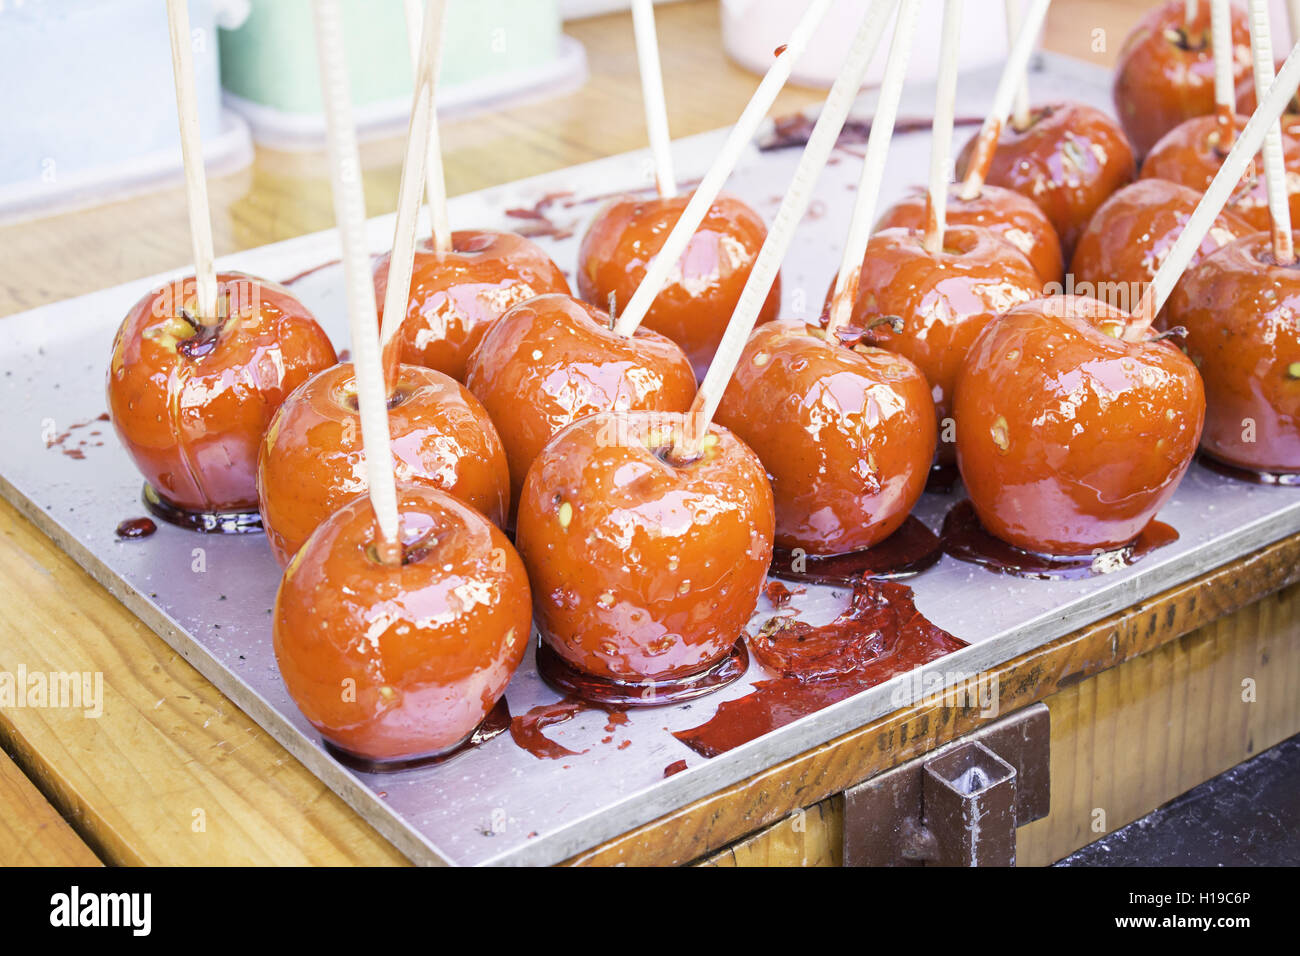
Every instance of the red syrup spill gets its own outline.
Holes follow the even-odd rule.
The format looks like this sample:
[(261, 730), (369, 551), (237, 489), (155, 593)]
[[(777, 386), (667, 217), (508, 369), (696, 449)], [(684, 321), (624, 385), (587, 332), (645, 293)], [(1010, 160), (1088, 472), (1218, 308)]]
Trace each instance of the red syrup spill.
[(215, 534), (244, 534), (261, 533), (263, 529), (260, 515), (256, 510), (247, 512), (203, 512), (184, 509), (166, 500), (147, 482), (142, 490), (142, 501), (151, 515), (173, 525), (192, 531)]
[(802, 555), (783, 549), (775, 549), (769, 575), (785, 580), (834, 585), (852, 585), (865, 575), (877, 578), (897, 578), (915, 575), (937, 563), (942, 555), (940, 538), (915, 517), (909, 516), (897, 530), (881, 543), (865, 550), (825, 557)]
[(956, 464), (934, 464), (931, 469), (928, 476), (925, 490), (930, 493), (941, 494), (950, 494), (960, 481), (960, 474)]
[(667, 765), (664, 769), (663, 774), (664, 778), (670, 777), (687, 769), (687, 764), (684, 758)]
[[(80, 439), (75, 447), (67, 445), (74, 432), (89, 427), (98, 423), (110, 421), (110, 416), (108, 412), (104, 412), (94, 418), (85, 421), (73, 423), (65, 430), (46, 442), (46, 448), (58, 448), (64, 456), (76, 460), (85, 460), (84, 447), (102, 447), (103, 441), (92, 442), (88, 439)], [(102, 434), (99, 430), (94, 430), (89, 433), (91, 437), (98, 436)]]
[(512, 720), (507, 699), (503, 696), (478, 726), (460, 743), (447, 750), (432, 754), (394, 760), (377, 761), (348, 752), (327, 741), (323, 741), (326, 750), (343, 764), (357, 771), (371, 773), (388, 773), (436, 765), (446, 762), (495, 738), (511, 728)]
[(147, 516), (125, 520), (118, 524), (115, 530), (116, 536), (120, 539), (141, 539), (153, 535), (157, 529), (156, 523)]
[(804, 593), (806, 589), (802, 587), (791, 589), (787, 587), (778, 580), (770, 580), (763, 589), (764, 594), (773, 607), (779, 609), (788, 605), (792, 597)]
[(912, 589), (904, 584), (864, 577), (855, 583), (849, 607), (831, 623), (817, 627), (789, 617), (772, 618), (751, 641), (753, 655), (775, 678), (756, 682), (752, 694), (720, 704), (714, 717), (702, 725), (673, 734), (680, 741), (706, 758), (721, 754), (808, 715), (967, 645), (931, 623), (915, 608)]
[(659, 681), (627, 682), (594, 676), (575, 668), (562, 658), (543, 641), (539, 641), (536, 654), (537, 672), (547, 684), (561, 693), (590, 702), (596, 706), (620, 708), (660, 706), (688, 701), (718, 690), (742, 676), (748, 668), (749, 656), (742, 636), (727, 655), (701, 672), (686, 677)]
[(547, 212), (555, 203), (572, 195), (568, 190), (544, 194), (532, 207), (512, 208), (505, 210), (505, 215), (512, 218), (523, 220), (527, 223), (516, 230), (517, 234), (529, 238), (545, 236), (559, 240), (566, 239), (574, 235), (576, 223), (561, 225), (556, 223)]
[(1002, 541), (984, 530), (968, 498), (951, 507), (945, 518), (941, 534), (944, 551), (958, 560), (974, 563), (993, 571), (1027, 578), (1045, 580), (1078, 579), (1109, 573), (1136, 562), (1158, 548), (1178, 540), (1178, 532), (1166, 523), (1152, 520), (1133, 542), (1113, 550), (1078, 556), (1050, 556), (1028, 551)]
[(1217, 460), (1206, 454), (1200, 453), (1197, 460), (1208, 470), (1242, 482), (1264, 485), (1300, 487), (1300, 473), (1271, 472), (1247, 469)]
[[(759, 149), (764, 152), (806, 145), (815, 124), (815, 118), (798, 113), (774, 118), (772, 131), (760, 140)], [(870, 135), (871, 121), (850, 119), (843, 126), (837, 140), (837, 146), (864, 145)], [(931, 130), (934, 121), (931, 117), (915, 116), (899, 116), (896, 120), (894, 130), (897, 135)], [(954, 120), (954, 126), (982, 125), (983, 117), (957, 116)]]
[(779, 57), (787, 51), (788, 45), (786, 44), (782, 44), (774, 49), (773, 54), (774, 57)]
[[(537, 706), (509, 721), (510, 735), (517, 745), (539, 759), (556, 759), (580, 755), (588, 751), (573, 751), (547, 737), (542, 731), (547, 727), (570, 720), (580, 713), (591, 710), (604, 710), (610, 718), (605, 730), (610, 733), (616, 725), (627, 723), (627, 715), (604, 705), (570, 697), (566, 697), (557, 703)], [(612, 738), (607, 736), (601, 742), (609, 742)]]
[(287, 288), (316, 273), (325, 269), (339, 265), (342, 260), (336, 259), (332, 259), (328, 261), (307, 269), (287, 279), (281, 281), (279, 284)]

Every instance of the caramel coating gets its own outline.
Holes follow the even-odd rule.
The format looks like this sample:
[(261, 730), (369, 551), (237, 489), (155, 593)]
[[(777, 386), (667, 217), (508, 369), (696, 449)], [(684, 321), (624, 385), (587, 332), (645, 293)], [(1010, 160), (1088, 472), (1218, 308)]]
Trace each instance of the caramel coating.
[(1025, 303), (989, 325), (972, 346), (958, 378), (955, 401), (958, 462), (965, 487), (981, 523), (990, 533), (1022, 549), (1049, 555), (1076, 555), (1118, 547), (1136, 538), (1174, 492), (1195, 451), (1205, 416), (1205, 397), (1200, 377), (1191, 361), (1169, 341), (1125, 342), (1116, 337), (1129, 320), (1127, 314), (1089, 297), (1066, 295)]
[(1279, 266), (1272, 260), (1270, 235), (1257, 232), (1229, 244), (1186, 273), (1170, 299), (1166, 314), (1167, 325), (1187, 328), (1186, 348), (1204, 378), (1208, 409), (1201, 448), (1217, 459), (1235, 466), (1258, 471), (1292, 473), (1300, 471), (1300, 266)]
[(924, 489), (935, 449), (936, 425), (929, 385), (918, 368), (903, 356), (861, 344), (851, 348), (829, 340), (824, 331), (794, 320), (778, 320), (753, 331), (715, 417), (754, 449), (770, 476), (776, 508), (776, 544), (785, 549), (803, 548), (809, 554), (835, 554), (864, 549), (884, 539), (901, 525)]
[(376, 561), (373, 547), (378, 531), (368, 497), (354, 499), (323, 522), (285, 570), (273, 613), (273, 646), (286, 687), (302, 713), (329, 743), (354, 756), (376, 762), (408, 760), (448, 752), (469, 736), (501, 697), (527, 646), (531, 625), (529, 582), (521, 560), (507, 538), (478, 512), (433, 487), (398, 486), (403, 561), (390, 567)]
[[(279, 564), (286, 565), (318, 525), (346, 503), (369, 490), (352, 364), (341, 364), (315, 375), (282, 405), (267, 430), (258, 463), (258, 488), (260, 509), (269, 544)], [(510, 500), (508, 467), (503, 446), (483, 406), (463, 385), (432, 369), (403, 364), (389, 404), (389, 425), (397, 481), (436, 487), (471, 505), (500, 527), (505, 522)]]
[[(702, 379), (737, 303), (767, 233), (763, 219), (740, 199), (724, 194), (715, 200), (675, 269), (643, 320), (643, 325), (676, 341), (687, 355), (698, 378)], [(671, 198), (625, 196), (607, 203), (597, 214), (584, 237), (580, 248), (577, 281), (580, 297), (599, 308), (606, 309), (612, 292), (619, 310), (627, 305), (691, 197), (684, 195)], [(757, 320), (761, 323), (775, 318), (781, 301), (779, 275)]]
[[(513, 306), (541, 294), (570, 292), (565, 276), (538, 245), (514, 233), (463, 229), (452, 234), (452, 252), (437, 253), (428, 239), (419, 244), (415, 253), (407, 312), (400, 333), (400, 362), (432, 368), (464, 382), (468, 358), (492, 324)], [(389, 254), (384, 254), (374, 265), (374, 282), (381, 323), (388, 275)]]
[(681, 415), (635, 412), (628, 414), (604, 413), (588, 417), (565, 429), (546, 446), (530, 469), (519, 506), (517, 542), (532, 581), (536, 620), (543, 639), (570, 665), (596, 677), (631, 682), (672, 680), (703, 671), (727, 655), (755, 609), (772, 556), (774, 516), (771, 490), (758, 457), (726, 429), (712, 425), (699, 456), (682, 464), (670, 461), (669, 446), (685, 419)]
[(314, 373), (337, 362), (333, 347), (308, 310), (281, 286), (240, 273), (226, 272), (218, 274), (219, 325), (196, 328), (196, 281), (193, 276), (148, 293), (133, 306), (116, 334), (107, 375), (107, 399), (112, 421), (121, 441), (150, 485), (169, 503), (188, 512), (237, 512), (257, 509), (256, 469), (258, 448), (273, 413), (293, 390)]

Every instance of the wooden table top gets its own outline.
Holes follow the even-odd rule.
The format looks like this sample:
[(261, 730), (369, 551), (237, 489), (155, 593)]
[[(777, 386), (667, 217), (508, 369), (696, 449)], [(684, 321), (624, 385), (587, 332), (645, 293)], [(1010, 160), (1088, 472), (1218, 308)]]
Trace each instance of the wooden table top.
[[(97, 720), (72, 710), (22, 709), (0, 713), (0, 765), (0, 834), (17, 833), (26, 849), (13, 860), (89, 861), (73, 835), (42, 802), (41, 794), (73, 823), (84, 842), (105, 862), (135, 864), (318, 863), (401, 863), (404, 859), (375, 831), (7, 503), (0, 502), (0, 668), (103, 672), (105, 709)], [(641, 98), (629, 15), (619, 14), (570, 23), (565, 30), (585, 45), (592, 78), (569, 95), (446, 123), (442, 131), (449, 193), (457, 195), (644, 146)], [(0, 317), (187, 264), (190, 246), (183, 191), (179, 186), (125, 201), (0, 228)], [(324, 155), (258, 150), (250, 168), (209, 181), (216, 249), (222, 255), (334, 226)], [(721, 52), (717, 5), (711, 0), (663, 6), (657, 13), (672, 130), (678, 138), (726, 125), (739, 115), (757, 79), (729, 62)], [(1046, 48), (1110, 65), (1128, 28), (1151, 4), (1129, 0), (1057, 0), (1048, 20)], [(376, 216), (395, 208), (402, 143), (388, 139), (362, 147), (368, 211)], [(820, 102), (824, 92), (789, 87), (773, 111), (784, 113)]]

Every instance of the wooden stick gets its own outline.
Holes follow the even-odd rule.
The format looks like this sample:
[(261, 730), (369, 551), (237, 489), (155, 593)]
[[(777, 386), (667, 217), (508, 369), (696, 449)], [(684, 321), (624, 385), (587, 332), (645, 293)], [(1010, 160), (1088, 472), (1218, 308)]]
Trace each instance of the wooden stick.
[(1212, 50), (1214, 61), (1215, 98), (1216, 108), (1215, 112), (1219, 133), (1220, 148), (1229, 149), (1235, 137), (1236, 99), (1234, 72), (1234, 51), (1232, 38), (1230, 0), (1211, 0), (1211, 20)]
[[(1016, 87), (1012, 121), (1015, 129), (1026, 129), (1030, 124), (1031, 119), (1030, 98), (1027, 75), (1021, 77), (1021, 81)], [(1019, 33), (1021, 22), (1021, 0), (1005, 0), (1004, 4), (1008, 43), (1013, 44)]]
[(378, 323), (366, 236), (365, 205), (348, 75), (346, 71), (340, 0), (313, 0), (317, 43), (327, 127), (327, 138), (335, 212), (340, 232), (356, 386), (369, 495), (380, 532), (377, 550), (384, 563), (401, 562), (396, 488), (379, 347)]
[(1190, 27), (1196, 19), (1198, 14), (1198, 0), (1185, 0), (1184, 19), (1185, 17), (1185, 26)]
[(919, 0), (903, 0), (899, 6), (895, 28), (869, 134), (852, 217), (834, 288), (827, 329), (832, 335), (849, 321), (856, 298), (863, 259), (870, 236), (889, 147), (895, 123), (915, 27)]
[[(1295, 260), (1289, 204), (1288, 178), (1283, 153), (1281, 123), (1276, 121), (1269, 130), (1264, 141), (1263, 153), (1266, 187), (1272, 225), (1273, 256), (1278, 265), (1291, 265)], [(1274, 81), (1274, 67), (1270, 17), (1267, 0), (1248, 0), (1251, 23), (1251, 40), (1257, 100), (1260, 100)]]
[(394, 240), (389, 261), (380, 342), (387, 393), (390, 397), (397, 384), (400, 360), (400, 331), (407, 312), (415, 251), (421, 190), (436, 126), (436, 105), (434, 101), (435, 75), (444, 26), (445, 3), (441, 0), (428, 0), (419, 41), (407, 144), (399, 187)]
[(833, 0), (812, 0), (781, 53), (774, 60), (729, 135), (721, 150), (697, 187), (657, 255), (652, 260), (642, 281), (624, 308), (614, 328), (624, 336), (631, 336), (640, 324), (703, 221), (726, 180), (744, 152), (748, 149), (761, 123), (788, 79), (794, 64), (804, 51), (817, 27), (825, 16)]
[(677, 193), (671, 148), (671, 139), (662, 76), (652, 0), (633, 0), (632, 9), (636, 45), (648, 134), (654, 163), (658, 192), (662, 198), (673, 198)]
[(942, 248), (946, 227), (946, 201), (948, 192), (956, 92), (962, 11), (962, 0), (945, 0), (940, 43), (938, 81), (932, 138), (927, 225), (924, 248), (932, 255), (938, 254)]
[(1141, 341), (1163, 306), (1217, 217), (1224, 208), (1246, 170), (1261, 147), (1271, 126), (1278, 121), (1300, 84), (1300, 43), (1292, 51), (1225, 159), (1153, 278), (1134, 314), (1135, 322), (1128, 327), (1123, 336), (1127, 341)]
[(214, 249), (195, 87), (189, 15), (186, 0), (167, 0), (174, 81), (179, 123), (192, 248), (195, 269), (198, 321), (206, 326), (218, 323), (218, 287), (214, 259)]
[(444, 253), (452, 250), (452, 233), (447, 202), (445, 176), (440, 144), (440, 133), (436, 114), (437, 88), (441, 66), (442, 38), (445, 28), (446, 0), (429, 3), (427, 9), (422, 12), (419, 0), (404, 0), (404, 8), (407, 25), (410, 55), (413, 70), (418, 74), (421, 53), (422, 20), (432, 16), (437, 22), (437, 44), (432, 53), (432, 83), (430, 95), (434, 111), (427, 142), (425, 187), (434, 248), (437, 252)]
[(1287, 0), (1286, 8), (1290, 40), (1292, 45), (1300, 42), (1300, 0)]
[(1049, 7), (1051, 0), (1031, 0), (1028, 13), (1013, 44), (994, 96), (993, 104), (978, 135), (975, 148), (971, 157), (961, 195), (963, 199), (970, 200), (978, 196), (988, 172), (1004, 123), (1011, 108), (1016, 89), (1026, 74), (1029, 61)]
[(690, 456), (700, 445), (771, 288), (798, 224), (811, 200), (815, 182), (835, 146), (897, 0), (872, 0), (801, 156), (796, 171), (753, 266), (709, 370), (688, 415), (688, 434), (684, 435), (679, 455)]

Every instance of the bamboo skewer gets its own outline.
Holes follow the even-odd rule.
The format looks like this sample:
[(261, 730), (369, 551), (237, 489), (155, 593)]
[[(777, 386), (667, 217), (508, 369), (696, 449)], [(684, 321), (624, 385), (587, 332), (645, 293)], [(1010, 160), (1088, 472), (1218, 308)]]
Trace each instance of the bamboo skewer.
[(941, 250), (946, 229), (946, 211), (953, 132), (962, 11), (962, 0), (945, 0), (940, 43), (938, 81), (934, 121), (932, 128), (932, 146), (929, 185), (927, 228), (925, 239), (925, 250), (933, 255)]
[(218, 322), (218, 286), (214, 258), (214, 249), (195, 87), (190, 24), (186, 0), (167, 0), (173, 70), (185, 180), (190, 230), (195, 271), (198, 320), (201, 324), (210, 325)]
[[(1013, 110), (1013, 124), (1016, 129), (1024, 129), (1029, 126), (1031, 117), (1030, 98), (1027, 76), (1022, 76), (1021, 81), (1016, 88)], [(1021, 27), (1021, 0), (1005, 0), (1005, 16), (1009, 44), (1013, 45)]]
[(852, 107), (896, 0), (872, 0), (840, 71), (810, 135), (791, 182), (753, 266), (709, 370), (687, 417), (687, 434), (683, 435), (677, 452), (680, 457), (691, 457), (702, 441), (777, 274), (799, 221), (808, 209), (816, 179), (826, 163)]
[(1212, 51), (1214, 64), (1215, 102), (1221, 148), (1226, 149), (1231, 147), (1235, 134), (1236, 106), (1236, 94), (1234, 76), (1234, 54), (1231, 25), (1231, 14), (1229, 0), (1211, 0), (1211, 14)]
[(374, 510), (380, 535), (375, 547), (382, 561), (390, 565), (401, 561), (401, 550), (395, 479), (379, 346), (378, 323), (366, 236), (365, 207), (348, 75), (345, 65), (340, 0), (313, 0), (317, 44), (326, 119), (332, 190), (341, 243), (355, 379), (370, 501)]
[(444, 24), (445, 0), (428, 0), (421, 30), (406, 151), (400, 181), (393, 246), (388, 265), (380, 343), (387, 395), (391, 395), (397, 383), (400, 354), (399, 333), (407, 312), (415, 251), (421, 190), (431, 154), (436, 147), (436, 104), (434, 98), (438, 52), (441, 46)]
[(1141, 341), (1144, 337), (1219, 214), (1224, 208), (1246, 170), (1263, 144), (1270, 128), (1277, 122), (1300, 83), (1300, 43), (1293, 49), (1214, 177), (1147, 288), (1134, 314), (1136, 321), (1128, 327), (1123, 336), (1127, 341)]
[(769, 68), (713, 163), (697, 187), (657, 255), (652, 260), (642, 281), (624, 308), (614, 330), (625, 336), (631, 336), (643, 320), (704, 219), (726, 180), (751, 142), (777, 95), (788, 80), (794, 64), (801, 55), (831, 5), (832, 0), (813, 0), (790, 35), (788, 42)]
[(1051, 0), (1031, 0), (1029, 11), (1013, 44), (994, 96), (993, 104), (980, 130), (960, 196), (968, 201), (978, 196), (986, 178), (1004, 124), (1012, 105), (1016, 90), (1023, 80), (1038, 36), (1042, 28)]
[(664, 91), (652, 0), (633, 0), (632, 9), (636, 46), (648, 135), (653, 158), (658, 192), (662, 198), (672, 198), (678, 194), (671, 150), (671, 138)]
[[(1272, 224), (1273, 259), (1280, 265), (1290, 265), (1295, 261), (1286, 170), (1283, 152), (1281, 126), (1280, 121), (1275, 121), (1266, 134), (1263, 149), (1264, 169), (1268, 202)], [(1263, 96), (1275, 80), (1270, 18), (1267, 0), (1250, 0), (1251, 38), (1255, 86), (1258, 100), (1262, 101)]]
[(441, 40), (445, 25), (446, 0), (437, 0), (429, 3), (423, 13), (419, 0), (403, 0), (407, 27), (412, 67), (416, 74), (416, 87), (420, 82), (420, 70), (422, 23), (432, 16), (438, 24), (437, 41), (432, 51), (430, 101), (433, 113), (428, 136), (425, 169), (425, 189), (434, 249), (442, 254), (452, 250), (452, 235), (447, 201), (445, 177), (440, 144), (440, 135), (436, 113), (437, 87), (441, 65), (442, 44)]
[(880, 187), (895, 123), (914, 33), (919, 0), (902, 0), (898, 9), (897, 20), (866, 148), (854, 209), (832, 297), (827, 329), (832, 336), (849, 321), (857, 295), (859, 278), (874, 219)]

